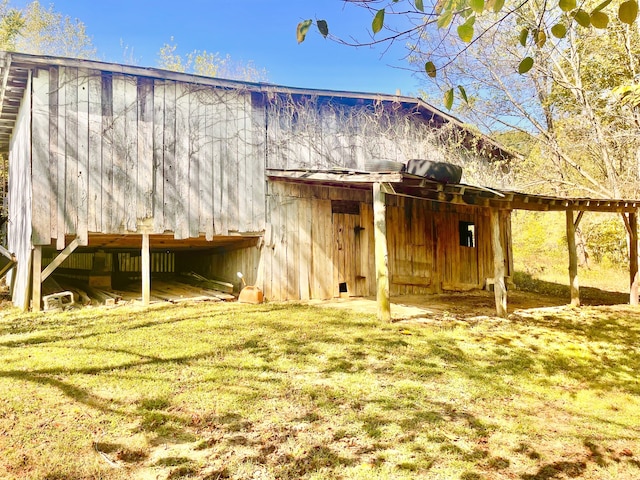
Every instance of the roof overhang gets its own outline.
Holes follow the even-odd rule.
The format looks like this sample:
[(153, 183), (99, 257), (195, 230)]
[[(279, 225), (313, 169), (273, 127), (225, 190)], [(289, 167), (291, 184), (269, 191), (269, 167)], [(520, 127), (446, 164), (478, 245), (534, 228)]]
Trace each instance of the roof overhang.
[(511, 210), (548, 211), (565, 211), (569, 210), (617, 213), (635, 213), (640, 207), (640, 200), (579, 198), (570, 198), (529, 194), (507, 190), (501, 190), (465, 184), (445, 184), (422, 177), (402, 172), (370, 172), (343, 170), (285, 170), (269, 169), (266, 176), (273, 181), (283, 181), (339, 187), (370, 189), (372, 184), (377, 183), (385, 184), (385, 192), (389, 194), (446, 203), (477, 206)]

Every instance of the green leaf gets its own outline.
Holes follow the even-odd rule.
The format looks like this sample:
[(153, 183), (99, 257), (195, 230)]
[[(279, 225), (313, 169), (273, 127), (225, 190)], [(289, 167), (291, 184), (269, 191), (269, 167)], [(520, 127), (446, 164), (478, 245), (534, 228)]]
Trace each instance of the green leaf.
[(440, 28), (445, 28), (449, 26), (452, 20), (453, 16), (453, 12), (450, 10), (445, 10), (438, 18), (437, 23), (437, 27)]
[(378, 33), (382, 28), (384, 23), (385, 10), (384, 9), (380, 9), (376, 14), (372, 22), (372, 29), (374, 34)]
[(305, 40), (307, 32), (312, 24), (312, 20), (308, 19), (301, 22), (297, 25), (297, 43), (301, 43)]
[(584, 27), (590, 27), (591, 23), (591, 18), (589, 14), (585, 11), (581, 9), (578, 9), (575, 11), (571, 13), (578, 24)]
[(559, 8), (565, 12), (569, 12), (576, 8), (576, 0), (559, 0)]
[(484, 0), (469, 0), (469, 5), (472, 11), (476, 13), (482, 13), (484, 9), (485, 5), (485, 4)]
[(519, 41), (520, 43), (523, 47), (526, 46), (526, 43), (529, 32), (529, 29), (527, 28), (523, 28), (520, 33), (519, 37)]
[(542, 48), (545, 44), (547, 39), (547, 36), (543, 29), (541, 30), (536, 32), (535, 38), (536, 44), (538, 48)]
[(525, 57), (520, 63), (518, 67), (518, 73), (520, 74), (524, 74), (531, 70), (534, 64), (534, 62), (533, 58), (529, 57)]
[(638, 4), (636, 0), (628, 0), (620, 4), (618, 13), (618, 17), (621, 22), (631, 25), (637, 17), (638, 13)]
[(593, 12), (598, 12), (602, 10), (609, 5), (612, 1), (613, 0), (606, 0), (604, 1), (594, 8)]
[(432, 78), (436, 78), (437, 71), (435, 66), (433, 62), (429, 61), (425, 63), (425, 70), (428, 76)]
[(444, 97), (444, 106), (448, 109), (446, 110), (451, 110), (453, 104), (454, 96), (454, 92), (453, 88), (451, 88), (445, 92)]
[(328, 25), (326, 21), (324, 20), (317, 20), (316, 24), (319, 31), (325, 39), (328, 35), (329, 33)]
[(551, 28), (551, 32), (553, 36), (560, 39), (565, 37), (567, 32), (567, 30), (566, 26), (560, 23), (558, 23)]
[(475, 17), (470, 17), (465, 23), (458, 26), (457, 31), (459, 38), (464, 42), (469, 43), (473, 38), (474, 33), (474, 29)]
[(505, 0), (494, 0), (492, 8), (493, 12), (496, 13), (500, 12), (503, 7), (505, 3)]
[(600, 29), (604, 29), (608, 27), (609, 17), (604, 13), (599, 11), (595, 11), (591, 13), (590, 20), (591, 25), (596, 28)]
[(423, 0), (415, 0), (415, 3), (416, 9), (422, 12), (424, 12), (424, 9)]
[(458, 87), (460, 94), (461, 98), (468, 104), (468, 98), (466, 92), (466, 91), (463, 86), (459, 85)]

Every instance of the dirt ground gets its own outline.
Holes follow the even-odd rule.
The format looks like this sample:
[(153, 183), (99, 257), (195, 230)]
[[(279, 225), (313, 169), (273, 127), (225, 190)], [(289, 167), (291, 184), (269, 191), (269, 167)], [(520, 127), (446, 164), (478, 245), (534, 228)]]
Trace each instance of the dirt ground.
[[(392, 321), (425, 321), (447, 319), (454, 319), (461, 320), (482, 317), (495, 317), (495, 301), (493, 292), (480, 290), (436, 295), (407, 295), (391, 298), (391, 311)], [(569, 304), (569, 298), (541, 294), (534, 292), (513, 290), (508, 293), (508, 313), (529, 309), (562, 306)], [(323, 306), (329, 308), (344, 308), (363, 313), (375, 314), (377, 310), (376, 298), (370, 297), (351, 297), (324, 301), (310, 301), (309, 303)], [(583, 305), (610, 305), (628, 303), (628, 294), (617, 292), (609, 292), (592, 288), (586, 289), (581, 299)]]

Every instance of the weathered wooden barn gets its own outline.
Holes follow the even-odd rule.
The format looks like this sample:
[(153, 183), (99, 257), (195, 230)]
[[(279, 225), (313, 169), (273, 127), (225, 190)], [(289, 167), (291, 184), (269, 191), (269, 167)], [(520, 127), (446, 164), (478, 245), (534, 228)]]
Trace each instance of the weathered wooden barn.
[[(42, 282), (64, 263), (79, 275), (91, 272), (114, 276), (130, 266), (133, 255), (142, 287), (142, 300), (148, 303), (155, 277), (190, 271), (236, 283), (236, 272), (242, 270), (248, 283), (258, 285), (269, 300), (326, 299), (341, 295), (377, 295), (384, 310), (389, 295), (422, 294), (483, 287), (489, 278), (500, 286), (512, 271), (510, 212), (513, 208), (568, 210), (590, 210), (635, 212), (638, 205), (537, 197), (506, 191), (510, 154), (494, 142), (465, 128), (460, 122), (418, 99), (399, 96), (311, 90), (222, 80), (160, 70), (73, 59), (1, 53), (0, 148), (8, 178), (3, 204), (7, 227), (7, 248), (17, 261), (12, 278), (12, 301), (23, 308), (40, 309)], [(418, 157), (462, 165), (465, 183), (447, 184), (397, 170), (396, 166)], [(504, 308), (504, 288), (496, 288), (498, 309)], [(505, 185), (495, 184), (495, 172), (503, 172)]]

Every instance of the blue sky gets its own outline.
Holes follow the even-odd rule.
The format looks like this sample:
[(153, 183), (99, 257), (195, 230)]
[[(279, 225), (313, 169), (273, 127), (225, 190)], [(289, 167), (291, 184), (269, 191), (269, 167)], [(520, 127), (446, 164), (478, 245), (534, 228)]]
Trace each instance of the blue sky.
[[(129, 63), (133, 57), (140, 66), (156, 66), (158, 49), (173, 37), (179, 52), (184, 54), (196, 49), (228, 55), (235, 61), (252, 61), (257, 67), (266, 69), (269, 83), (300, 87), (365, 92), (395, 93), (399, 89), (405, 95), (417, 95), (421, 80), (406, 69), (407, 64), (402, 57), (407, 53), (400, 44), (383, 54), (384, 48), (355, 48), (340, 45), (322, 38), (314, 27), (303, 44), (297, 45), (295, 34), (297, 22), (307, 18), (327, 19), (331, 32), (343, 37), (355, 36), (368, 41), (372, 16), (368, 12), (338, 0), (303, 1), (299, 0), (102, 0), (53, 0), (55, 10), (85, 23), (88, 33), (92, 38), (102, 60), (119, 63)], [(50, 4), (45, 0), (40, 0), (44, 6)], [(22, 1), (14, 4), (29, 3)]]

